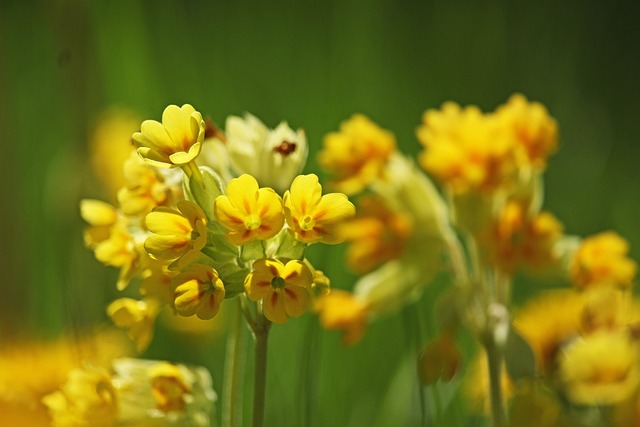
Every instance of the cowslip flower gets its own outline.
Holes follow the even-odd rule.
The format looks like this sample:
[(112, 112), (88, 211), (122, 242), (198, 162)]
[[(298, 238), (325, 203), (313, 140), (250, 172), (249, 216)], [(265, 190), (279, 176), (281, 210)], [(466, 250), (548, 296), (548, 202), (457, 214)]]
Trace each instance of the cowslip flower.
[(80, 203), (80, 216), (91, 226), (84, 229), (84, 241), (86, 246), (94, 249), (96, 245), (109, 238), (111, 228), (115, 225), (119, 218), (117, 210), (114, 206), (102, 201), (93, 199), (83, 199)]
[(301, 170), (307, 158), (308, 150), (305, 133), (300, 129), (293, 131), (286, 122), (281, 122), (274, 130), (268, 129), (259, 119), (248, 113), (243, 117), (229, 116), (226, 121), (226, 145), (233, 169), (239, 174), (248, 174), (256, 178), (260, 186), (272, 188), (281, 194), (288, 188), (295, 177)]
[(348, 199), (346, 195), (341, 193), (330, 193), (322, 196), (322, 188), (315, 174), (297, 176), (290, 188), (284, 195), (285, 214), (288, 225), (295, 233), (296, 239), (305, 243), (321, 242), (328, 244), (336, 244), (344, 240), (336, 231), (337, 226), (355, 214), (355, 207)]
[(627, 256), (629, 249), (627, 241), (614, 232), (604, 232), (583, 240), (572, 259), (570, 266), (570, 272), (573, 284), (579, 288), (587, 288), (591, 286), (606, 284), (627, 288), (632, 286), (637, 269), (637, 264)]
[(187, 165), (199, 155), (205, 132), (205, 123), (201, 114), (188, 104), (184, 104), (181, 108), (176, 105), (170, 105), (166, 107), (162, 115), (162, 123), (152, 120), (146, 120), (141, 124), (140, 131), (133, 134), (132, 138), (138, 147), (138, 154), (152, 165), (165, 168), (170, 167)]
[(395, 136), (390, 132), (381, 128), (364, 115), (356, 114), (340, 125), (340, 131), (327, 134), (323, 142), (324, 147), (319, 155), (318, 160), (321, 166), (335, 174), (335, 180), (332, 184), (340, 191), (350, 195), (359, 192), (382, 175), (386, 163), (390, 157), (396, 150)]
[(166, 362), (161, 362), (150, 369), (149, 375), (151, 379), (151, 393), (156, 403), (156, 408), (161, 411), (166, 412), (184, 411), (187, 403), (186, 401), (191, 394), (191, 388), (179, 366)]
[(299, 317), (311, 306), (311, 296), (310, 291), (314, 279), (310, 269), (302, 261), (292, 260), (284, 264), (280, 261), (275, 259), (260, 259), (254, 262), (252, 272), (246, 277), (244, 285), (248, 297), (254, 301), (263, 301), (263, 310), (265, 317), (269, 320), (279, 324), (284, 323), (291, 317)]
[(152, 300), (143, 300), (141, 301), (130, 298), (121, 298), (112, 302), (107, 308), (107, 313), (117, 327), (126, 329), (128, 335), (134, 342), (138, 351), (141, 352), (148, 347), (152, 339), (154, 322), (159, 310), (158, 304)]
[(124, 163), (124, 175), (127, 182), (117, 193), (117, 198), (121, 211), (126, 215), (145, 215), (157, 206), (165, 205), (168, 201), (171, 194), (171, 189), (164, 181), (163, 177), (156, 172), (152, 167), (140, 159), (141, 158), (133, 151), (130, 156)]
[(351, 293), (339, 290), (331, 290), (331, 292), (317, 299), (314, 309), (319, 313), (321, 323), (324, 328), (332, 330), (340, 330), (344, 332), (343, 341), (346, 344), (354, 344), (362, 337), (365, 331), (369, 314), (367, 308), (367, 304)]
[(206, 216), (200, 207), (194, 203), (183, 199), (177, 205), (177, 210), (159, 206), (146, 216), (145, 222), (148, 229), (152, 234), (144, 241), (144, 247), (153, 258), (164, 260), (180, 259), (180, 265), (185, 265), (194, 259), (207, 242)]
[(216, 315), (225, 296), (225, 291), (223, 283), (219, 277), (217, 271), (211, 267), (200, 264), (194, 264), (189, 270), (176, 276), (173, 281), (175, 288), (175, 295), (174, 304), (178, 314), (186, 317), (195, 315), (199, 318), (204, 320), (212, 318)]
[(281, 197), (272, 188), (259, 188), (256, 179), (249, 175), (245, 174), (230, 181), (227, 187), (226, 195), (217, 196), (214, 206), (214, 213), (219, 223), (228, 230), (226, 234), (229, 241), (236, 245), (244, 245), (255, 239), (260, 240), (265, 240), (275, 236), (281, 230), (284, 223), (284, 216)]

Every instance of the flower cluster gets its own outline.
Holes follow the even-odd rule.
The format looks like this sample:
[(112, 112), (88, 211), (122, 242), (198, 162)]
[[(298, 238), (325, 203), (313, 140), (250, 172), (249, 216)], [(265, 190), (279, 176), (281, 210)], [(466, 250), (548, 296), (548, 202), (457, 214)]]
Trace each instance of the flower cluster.
[(301, 315), (312, 305), (317, 289), (316, 283), (328, 284), (328, 280), (304, 258), (306, 246), (315, 243), (335, 244), (343, 240), (338, 231), (342, 223), (354, 215), (355, 207), (342, 193), (324, 193), (316, 175), (299, 175), (307, 156), (306, 138), (302, 131), (295, 132), (284, 122), (272, 131), (251, 115), (228, 118), (226, 132), (206, 123), (201, 114), (189, 104), (181, 106), (171, 105), (164, 110), (161, 122), (146, 119), (131, 137), (136, 147), (124, 163), (124, 183), (117, 193), (117, 206), (95, 200), (82, 200), (80, 212), (89, 225), (85, 232), (85, 241), (102, 263), (121, 269), (117, 288), (123, 291), (134, 278), (138, 285), (142, 299), (122, 298), (111, 303), (107, 310), (116, 325), (126, 329), (140, 351), (148, 345), (152, 337), (154, 320), (162, 306), (169, 305), (177, 315), (210, 319), (217, 314), (224, 300), (236, 297), (255, 303), (255, 307), (245, 311), (252, 323), (263, 314), (268, 321), (280, 323)]

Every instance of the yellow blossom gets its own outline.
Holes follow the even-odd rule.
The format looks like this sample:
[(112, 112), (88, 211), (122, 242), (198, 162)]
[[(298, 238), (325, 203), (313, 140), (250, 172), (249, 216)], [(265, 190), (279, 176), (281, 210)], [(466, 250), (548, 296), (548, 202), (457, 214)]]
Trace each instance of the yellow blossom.
[(363, 274), (371, 271), (386, 261), (399, 258), (406, 248), (408, 237), (412, 231), (412, 222), (407, 216), (390, 208), (382, 197), (368, 196), (359, 202), (356, 216), (352, 219), (345, 222), (339, 229), (339, 235), (350, 243), (346, 255), (348, 265), (357, 272)]
[[(482, 349), (471, 362), (466, 370), (463, 386), (462, 390), (468, 406), (473, 412), (480, 414), (491, 414), (491, 404), (488, 392), (490, 388), (489, 379), (489, 371), (486, 352)], [(506, 369), (503, 363), (501, 367), (500, 385), (502, 390), (503, 404), (504, 406), (514, 394), (514, 384), (506, 373)]]
[(519, 146), (523, 149), (525, 165), (531, 165), (538, 170), (545, 167), (547, 157), (557, 149), (558, 141), (557, 123), (548, 113), (547, 109), (541, 104), (536, 102), (529, 102), (526, 97), (521, 94), (513, 94), (507, 103), (496, 110), (496, 114), (498, 118), (512, 135)]
[(627, 257), (629, 246), (627, 241), (614, 232), (604, 232), (583, 240), (572, 259), (570, 267), (570, 271), (573, 283), (577, 288), (587, 288), (592, 286), (605, 284), (623, 287), (631, 287), (635, 277), (637, 266), (635, 262)]
[(493, 262), (509, 273), (520, 267), (526, 267), (531, 271), (538, 272), (553, 265), (559, 259), (555, 251), (555, 244), (562, 236), (563, 226), (550, 212), (542, 212), (534, 214), (529, 214), (523, 205), (514, 201), (510, 201), (505, 206), (492, 226), (488, 236), (482, 236), (489, 250), (487, 254)]
[(152, 300), (144, 300), (140, 301), (130, 298), (121, 298), (112, 302), (107, 309), (107, 313), (116, 326), (127, 330), (128, 335), (134, 342), (138, 351), (141, 352), (146, 349), (152, 339), (154, 322), (158, 312), (158, 304)]
[(361, 301), (351, 293), (334, 289), (330, 293), (319, 298), (315, 305), (315, 310), (319, 313), (321, 325), (327, 329), (335, 329), (344, 331), (343, 341), (347, 344), (353, 344), (359, 340), (365, 332), (368, 316), (367, 305)]
[(175, 300), (174, 302), (177, 313), (186, 317), (195, 315), (199, 318), (204, 320), (212, 318), (216, 315), (225, 296), (225, 291), (223, 283), (220, 279), (216, 270), (211, 267), (199, 264), (194, 264), (189, 270), (176, 276), (173, 281), (175, 288)]
[(229, 231), (225, 234), (231, 243), (238, 245), (244, 245), (255, 239), (260, 240), (266, 240), (276, 235), (281, 229), (284, 223), (284, 216), (281, 197), (271, 188), (259, 188), (256, 180), (252, 176), (245, 174), (231, 180), (228, 185), (225, 195), (218, 196), (215, 201), (214, 209), (215, 215), (220, 224)]
[(145, 221), (147, 228), (152, 234), (146, 239), (144, 246), (148, 253), (156, 259), (167, 260), (180, 259), (180, 265), (185, 265), (194, 259), (206, 244), (207, 240), (206, 216), (200, 207), (194, 203), (186, 200), (177, 203), (177, 210), (165, 207), (158, 207), (146, 216)]
[(292, 260), (284, 264), (280, 260), (270, 259), (260, 259), (254, 262), (252, 271), (247, 277), (244, 284), (247, 295), (253, 301), (263, 301), (263, 311), (266, 318), (276, 323), (284, 323), (291, 317), (299, 317), (310, 307), (311, 301), (310, 291), (313, 281), (313, 276), (310, 270), (302, 261)]
[(455, 103), (447, 102), (438, 110), (428, 109), (423, 116), (423, 124), (417, 131), (417, 136), (425, 149), (419, 159), (423, 168), (456, 194), (466, 193), (470, 191), (490, 192), (503, 187), (515, 176), (516, 164), (514, 141), (495, 118), (484, 114), (476, 106), (468, 106), (463, 109)]
[(578, 338), (562, 350), (559, 360), (559, 376), (566, 395), (572, 403), (582, 405), (599, 405), (614, 404), (622, 401), (630, 396), (637, 390), (640, 383), (640, 356), (637, 343), (632, 341), (627, 332), (623, 331), (599, 331), (583, 338)]
[(396, 151), (396, 143), (394, 135), (390, 132), (381, 128), (364, 115), (356, 114), (340, 125), (340, 130), (326, 135), (323, 142), (324, 147), (318, 158), (319, 164), (336, 175), (334, 183), (336, 189), (347, 194), (353, 194), (360, 191), (377, 179), (382, 176), (385, 165), (389, 158)]
[(150, 370), (151, 384), (151, 392), (156, 403), (156, 408), (164, 412), (184, 411), (186, 404), (186, 399), (191, 393), (191, 388), (187, 382), (181, 370), (178, 366), (165, 362), (161, 362), (156, 365)]
[(87, 426), (110, 427), (115, 423), (117, 416), (117, 398), (115, 390), (112, 384), (110, 375), (104, 370), (95, 368), (86, 370), (75, 369), (70, 372), (68, 380), (60, 390), (44, 397), (43, 402), (48, 407), (52, 417), (54, 427), (82, 427)]
[(162, 115), (162, 123), (152, 120), (145, 120), (141, 125), (140, 132), (134, 133), (132, 137), (138, 147), (138, 152), (146, 161), (155, 166), (162, 167), (170, 167), (186, 165), (195, 159), (200, 152), (205, 132), (205, 123), (201, 114), (188, 104), (184, 104), (181, 108), (176, 105), (168, 105)]
[(124, 174), (127, 181), (125, 185), (119, 190), (117, 196), (120, 208), (125, 215), (145, 215), (157, 206), (165, 205), (169, 200), (171, 192), (170, 187), (165, 183), (163, 178), (149, 165), (141, 160), (139, 156), (133, 151), (130, 156), (124, 163)]
[(80, 215), (90, 226), (84, 230), (84, 240), (87, 247), (93, 248), (101, 242), (109, 238), (111, 228), (118, 220), (118, 213), (115, 207), (103, 201), (92, 199), (83, 199), (80, 203)]
[(288, 225), (295, 233), (296, 238), (300, 241), (306, 243), (322, 242), (328, 244), (336, 244), (344, 240), (337, 232), (337, 226), (355, 214), (355, 207), (348, 199), (346, 195), (341, 193), (330, 193), (322, 196), (322, 188), (315, 174), (298, 176), (293, 182), (290, 190), (285, 193), (284, 198), (285, 214)]

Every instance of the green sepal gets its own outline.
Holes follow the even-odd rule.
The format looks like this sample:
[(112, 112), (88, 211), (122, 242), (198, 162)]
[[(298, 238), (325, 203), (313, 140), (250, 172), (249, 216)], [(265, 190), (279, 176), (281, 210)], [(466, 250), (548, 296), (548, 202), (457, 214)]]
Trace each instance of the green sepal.
[(213, 259), (216, 264), (230, 262), (236, 260), (239, 255), (239, 250), (237, 246), (228, 241), (228, 239), (222, 234), (218, 232), (212, 227), (208, 227), (207, 242), (206, 246), (201, 251)]
[(259, 240), (254, 240), (242, 246), (240, 250), (241, 251), (240, 258), (242, 261), (247, 262), (254, 260), (261, 259), (266, 257), (263, 241)]
[(534, 379), (536, 376), (536, 359), (534, 351), (524, 337), (511, 325), (504, 349), (505, 364), (506, 369), (510, 377), (515, 381), (522, 379)]
[(224, 265), (217, 269), (218, 274), (224, 285), (225, 291), (225, 299), (233, 298), (244, 291), (244, 282), (250, 271), (248, 268), (242, 268), (232, 262)]
[(280, 259), (290, 259), (301, 260), (304, 258), (306, 249), (308, 245), (297, 240), (293, 231), (288, 228), (284, 228), (276, 237), (279, 241), (275, 256)]
[(190, 180), (185, 173), (183, 183), (183, 189), (186, 199), (194, 202), (200, 206), (204, 212), (209, 222), (219, 226), (215, 220), (214, 207), (215, 199), (219, 196), (224, 194), (223, 191), (222, 181), (218, 174), (207, 166), (200, 166), (199, 169), (203, 178), (202, 181), (194, 180)]

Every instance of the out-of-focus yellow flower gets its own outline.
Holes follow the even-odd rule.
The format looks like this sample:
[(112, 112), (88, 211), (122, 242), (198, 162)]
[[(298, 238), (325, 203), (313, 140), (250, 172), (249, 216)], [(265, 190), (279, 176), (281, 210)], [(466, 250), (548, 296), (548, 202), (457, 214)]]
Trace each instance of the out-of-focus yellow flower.
[(130, 156), (124, 163), (124, 174), (127, 181), (125, 185), (118, 191), (117, 197), (120, 208), (125, 215), (145, 215), (157, 206), (165, 205), (169, 200), (171, 192), (169, 186), (165, 184), (164, 179), (149, 165), (140, 159), (141, 158), (133, 151)]
[(151, 384), (151, 391), (156, 403), (156, 408), (164, 412), (183, 411), (186, 406), (186, 397), (191, 394), (191, 388), (184, 377), (183, 373), (178, 366), (165, 362), (159, 363), (150, 370)]
[(330, 193), (322, 196), (322, 188), (315, 174), (299, 175), (293, 182), (290, 190), (285, 193), (284, 198), (285, 215), (288, 225), (295, 233), (296, 239), (305, 243), (321, 242), (328, 244), (339, 243), (345, 239), (337, 233), (337, 227), (355, 214), (355, 207), (348, 199), (346, 195), (341, 193)]
[(252, 176), (244, 174), (237, 178), (230, 180), (225, 195), (218, 196), (215, 201), (214, 209), (215, 215), (220, 224), (228, 230), (226, 235), (230, 242), (237, 245), (244, 245), (255, 239), (260, 240), (265, 240), (274, 236), (281, 230), (284, 223), (284, 216), (281, 197), (271, 188), (259, 188), (258, 183)]
[(622, 330), (640, 324), (640, 302), (633, 298), (630, 291), (608, 286), (601, 286), (588, 289), (583, 293), (584, 297), (584, 306), (580, 317), (581, 323), (581, 332), (583, 335), (592, 333), (598, 330)]
[(181, 200), (177, 205), (177, 210), (164, 207), (157, 207), (145, 217), (146, 226), (152, 234), (146, 239), (144, 246), (148, 253), (157, 259), (166, 260), (179, 259), (181, 267), (193, 260), (206, 244), (207, 240), (207, 219), (203, 211), (197, 204), (186, 200)]
[[(482, 349), (472, 361), (466, 371), (462, 390), (466, 400), (469, 409), (476, 413), (489, 415), (491, 406), (489, 394), (489, 372), (486, 352)], [(506, 369), (503, 364), (501, 368), (501, 373), (500, 380), (504, 407), (514, 394), (514, 384), (506, 373)]]
[(629, 246), (627, 241), (614, 232), (604, 232), (583, 240), (572, 259), (570, 266), (570, 272), (574, 286), (581, 288), (586, 288), (596, 285), (611, 285), (621, 287), (631, 287), (633, 283), (637, 269), (636, 263), (627, 257)]
[(118, 213), (115, 207), (103, 201), (92, 199), (83, 199), (80, 203), (80, 211), (81, 217), (91, 226), (84, 229), (84, 239), (86, 246), (93, 249), (98, 244), (108, 239), (112, 227), (118, 220)]
[(138, 351), (141, 352), (147, 348), (152, 339), (154, 322), (159, 310), (158, 304), (152, 300), (137, 300), (130, 298), (121, 298), (112, 302), (107, 308), (107, 313), (117, 327), (127, 330), (128, 335), (134, 342)]
[(134, 148), (131, 136), (138, 128), (140, 121), (133, 113), (123, 110), (112, 109), (100, 116), (91, 135), (89, 147), (90, 162), (93, 171), (96, 176), (106, 188), (111, 199), (125, 183), (125, 178), (122, 171), (122, 164)]
[(305, 133), (300, 129), (294, 132), (286, 122), (282, 122), (274, 130), (270, 130), (257, 118), (247, 113), (243, 118), (235, 116), (229, 116), (226, 121), (226, 145), (231, 161), (233, 169), (239, 174), (247, 174), (255, 177), (260, 186), (272, 188), (281, 194), (290, 187), (292, 181), (302, 169), (306, 160), (308, 151)]
[(199, 318), (204, 320), (212, 318), (216, 315), (225, 296), (225, 291), (223, 283), (220, 279), (216, 270), (211, 267), (199, 264), (194, 264), (189, 270), (176, 276), (173, 281), (175, 288), (175, 299), (174, 303), (177, 313), (186, 317), (195, 315)]
[(311, 306), (311, 296), (310, 291), (313, 281), (313, 276), (310, 270), (302, 261), (292, 260), (284, 264), (280, 261), (275, 259), (260, 259), (254, 262), (252, 271), (247, 277), (244, 284), (247, 295), (253, 301), (263, 300), (263, 311), (266, 318), (276, 323), (284, 323), (291, 317), (299, 317)]
[(515, 328), (519, 331), (532, 347), (538, 362), (538, 368), (544, 373), (549, 373), (555, 364), (555, 357), (559, 348), (569, 339), (577, 335), (581, 328), (581, 318), (584, 306), (584, 296), (572, 290), (553, 290), (545, 293), (531, 300), (524, 306), (516, 311), (513, 323)]
[(384, 199), (378, 196), (368, 196), (359, 201), (356, 216), (339, 227), (339, 235), (349, 243), (346, 255), (348, 265), (357, 272), (363, 274), (371, 271), (383, 263), (392, 259), (399, 258), (405, 250), (408, 237), (412, 231), (412, 222), (407, 216), (390, 208), (386, 203)]
[(367, 305), (352, 294), (348, 292), (334, 289), (328, 294), (317, 299), (315, 306), (315, 310), (319, 313), (321, 325), (326, 329), (339, 330), (344, 331), (343, 340), (346, 344), (354, 344), (361, 338), (365, 331), (367, 323), (368, 317)]
[(417, 129), (417, 136), (425, 149), (419, 159), (421, 166), (445, 186), (457, 194), (465, 193), (471, 191), (489, 192), (505, 186), (514, 177), (516, 169), (515, 142), (495, 118), (484, 114), (476, 106), (468, 106), (463, 109), (455, 103), (447, 102), (438, 110), (428, 109), (423, 116), (423, 125)]
[(382, 176), (385, 164), (396, 149), (396, 143), (394, 135), (390, 132), (381, 128), (364, 115), (357, 114), (341, 124), (339, 132), (330, 133), (324, 137), (324, 147), (318, 158), (320, 165), (334, 174), (335, 178), (333, 184), (337, 190), (350, 195), (359, 192), (375, 180)]
[(525, 207), (514, 201), (510, 201), (506, 205), (491, 228), (491, 232), (485, 238), (485, 242), (489, 250), (488, 254), (491, 261), (507, 272), (511, 272), (520, 267), (524, 267), (534, 272), (538, 272), (550, 267), (557, 261), (558, 255), (555, 250), (555, 245), (562, 236), (563, 228), (562, 224), (549, 212), (542, 212), (531, 215), (527, 213)]
[(52, 417), (54, 427), (81, 427), (85, 426), (110, 427), (115, 423), (117, 416), (117, 398), (109, 374), (103, 369), (94, 368), (90, 370), (75, 369), (70, 372), (68, 380), (60, 390), (48, 395), (43, 398), (44, 404), (48, 407)]
[(134, 133), (132, 137), (138, 147), (138, 152), (146, 161), (155, 166), (167, 168), (186, 165), (195, 159), (200, 152), (205, 132), (205, 123), (201, 114), (188, 104), (184, 104), (181, 108), (176, 105), (170, 105), (166, 107), (162, 115), (162, 123), (152, 120), (145, 120), (141, 125), (140, 132)]
[(448, 381), (452, 379), (456, 373), (462, 361), (462, 355), (455, 342), (454, 336), (446, 332), (441, 334), (423, 348), (418, 361), (418, 374), (421, 382), (427, 385), (435, 384), (439, 380)]
[(547, 157), (558, 148), (558, 136), (557, 123), (548, 113), (547, 109), (541, 104), (537, 102), (529, 102), (526, 97), (521, 94), (513, 94), (507, 103), (496, 110), (496, 115), (517, 142), (525, 156), (523, 166), (530, 165), (537, 169), (545, 168)]
[(637, 390), (640, 383), (640, 356), (637, 343), (632, 341), (627, 331), (598, 331), (586, 337), (578, 338), (569, 345), (563, 349), (559, 357), (559, 375), (566, 395), (572, 403), (583, 405), (599, 405), (614, 404), (622, 401), (630, 396)]

